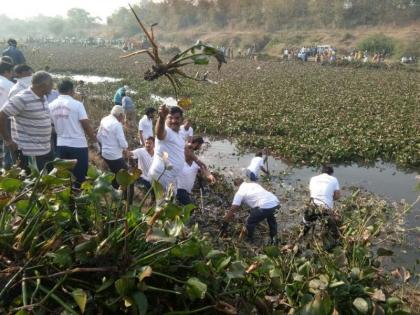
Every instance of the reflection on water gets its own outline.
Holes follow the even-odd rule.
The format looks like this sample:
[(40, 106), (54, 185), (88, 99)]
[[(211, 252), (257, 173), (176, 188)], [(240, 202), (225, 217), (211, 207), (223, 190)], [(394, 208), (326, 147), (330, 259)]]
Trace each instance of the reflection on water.
[[(369, 167), (354, 165), (340, 165), (334, 166), (334, 174), (338, 179), (342, 188), (353, 186), (362, 188), (390, 201), (404, 201), (411, 205), (419, 196), (419, 192), (415, 190), (418, 173), (414, 172), (408, 173), (399, 170), (391, 163), (377, 163), (373, 166)], [(245, 175), (245, 169), (255, 155), (249, 152), (240, 154), (234, 144), (227, 140), (214, 140), (205, 139), (211, 143), (205, 147), (200, 158), (210, 167), (230, 177), (241, 176)], [(310, 178), (320, 172), (315, 168), (309, 167), (293, 168), (280, 160), (269, 156), (268, 161), (268, 167), (272, 176), (270, 183), (275, 193), (279, 195), (284, 195), (285, 190), (293, 191), (293, 187), (300, 185), (308, 186)], [(417, 253), (420, 248), (420, 234), (416, 230), (420, 223), (420, 203), (419, 201), (407, 215), (405, 229), (412, 229), (407, 235), (408, 242), (402, 247), (394, 248), (396, 254), (393, 258), (395, 264), (403, 264), (412, 267), (418, 257)]]
[(90, 83), (95, 84), (107, 82), (113, 83), (118, 82), (123, 80), (120, 78), (109, 77), (103, 76), (88, 75), (68, 74), (60, 74), (52, 73), (52, 76), (59, 79), (69, 77), (74, 80), (77, 81), (83, 81), (86, 83)]

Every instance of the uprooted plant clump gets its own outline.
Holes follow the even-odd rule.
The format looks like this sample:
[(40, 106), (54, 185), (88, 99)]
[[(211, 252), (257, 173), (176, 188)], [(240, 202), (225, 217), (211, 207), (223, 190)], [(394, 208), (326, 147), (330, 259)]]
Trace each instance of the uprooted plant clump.
[[(220, 216), (224, 204), (223, 193), (227, 184), (216, 188), (215, 203), (220, 202), (219, 208), (206, 205), (206, 210), (193, 215), (199, 224), (191, 224), (191, 206), (181, 207), (175, 204), (171, 196), (164, 196), (161, 187), (155, 182), (153, 186), (158, 202), (146, 207), (144, 199), (129, 208), (119, 191), (114, 190), (111, 185), (113, 175), (90, 167), (88, 177), (79, 193), (72, 192), (69, 169), (75, 164), (68, 161), (54, 161), (54, 169), (49, 175), (44, 172), (27, 178), (16, 168), (0, 176), (0, 314), (115, 314), (119, 313), (140, 314), (270, 314), (410, 314), (403, 295), (395, 294), (389, 289), (391, 275), (381, 267), (382, 257), (393, 254), (385, 247), (386, 237), (396, 232), (394, 221), (403, 215), (405, 208), (396, 208), (374, 197), (356, 191), (342, 203), (339, 210), (342, 216), (341, 238), (335, 247), (326, 250), (326, 241), (316, 233), (305, 241), (297, 242), (298, 227), (292, 229), (281, 246), (269, 246), (258, 249), (246, 245), (239, 237), (240, 225), (232, 227), (232, 237), (228, 239), (217, 238), (216, 229), (201, 233), (200, 226), (204, 222), (210, 224)], [(135, 181), (139, 174), (120, 171), (117, 175), (118, 182), (124, 187)], [(409, 277), (405, 274), (401, 282), (407, 281)]]

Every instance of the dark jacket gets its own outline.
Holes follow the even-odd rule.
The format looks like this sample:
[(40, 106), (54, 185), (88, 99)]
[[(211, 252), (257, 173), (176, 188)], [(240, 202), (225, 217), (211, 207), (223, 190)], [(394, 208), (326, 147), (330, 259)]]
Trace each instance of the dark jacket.
[(19, 64), (23, 64), (27, 61), (26, 60), (22, 52), (14, 46), (10, 46), (4, 50), (2, 54), (4, 56), (8, 56), (12, 58), (15, 65)]

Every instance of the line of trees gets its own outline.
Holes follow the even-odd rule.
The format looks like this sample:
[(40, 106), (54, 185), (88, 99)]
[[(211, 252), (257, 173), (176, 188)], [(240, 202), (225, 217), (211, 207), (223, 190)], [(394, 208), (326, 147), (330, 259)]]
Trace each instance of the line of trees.
[[(371, 26), (385, 24), (403, 25), (420, 19), (420, 0), (258, 0), (165, 0), (158, 2), (150, 0), (144, 0), (134, 7), (147, 25), (158, 21), (160, 29), (173, 30), (180, 30), (193, 27), (214, 30), (229, 28), (234, 29), (260, 29), (268, 31), (274, 31), (292, 28), (305, 29), (317, 27), (348, 28), (362, 25)], [(99, 24), (97, 19), (88, 12), (82, 9), (74, 8), (69, 11), (66, 17), (51, 17), (41, 16), (28, 20), (11, 19), (4, 15), (0, 16), (0, 36), (20, 36), (46, 34), (57, 37), (64, 36), (85, 36), (97, 33), (98, 29), (114, 37), (125, 37), (138, 34), (138, 27), (130, 11), (126, 8), (120, 8), (107, 18), (106, 25)]]

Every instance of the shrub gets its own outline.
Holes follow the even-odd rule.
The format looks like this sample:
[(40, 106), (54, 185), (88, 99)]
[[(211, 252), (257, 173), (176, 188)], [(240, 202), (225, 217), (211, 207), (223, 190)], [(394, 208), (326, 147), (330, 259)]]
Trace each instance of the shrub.
[(392, 55), (394, 52), (397, 45), (396, 40), (392, 38), (382, 34), (376, 34), (368, 37), (359, 42), (358, 47), (361, 50), (365, 51), (365, 50), (371, 53), (380, 52), (384, 52), (388, 55)]

